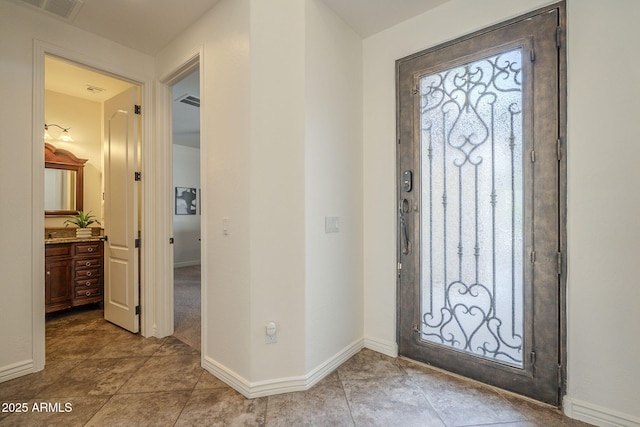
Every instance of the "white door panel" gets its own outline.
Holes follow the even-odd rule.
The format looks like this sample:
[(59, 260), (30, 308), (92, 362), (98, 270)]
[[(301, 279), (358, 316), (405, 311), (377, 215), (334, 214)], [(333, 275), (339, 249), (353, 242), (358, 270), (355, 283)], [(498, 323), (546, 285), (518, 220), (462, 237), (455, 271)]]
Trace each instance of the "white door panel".
[(104, 305), (105, 319), (134, 333), (139, 332), (139, 315), (135, 312), (139, 303), (138, 262), (139, 254), (135, 244), (138, 233), (138, 191), (139, 183), (134, 178), (138, 162), (138, 126), (139, 116), (135, 114), (134, 109), (138, 99), (138, 88), (134, 87), (106, 101), (104, 105), (105, 147), (104, 157), (105, 221), (105, 234), (108, 238), (105, 247), (105, 276)]

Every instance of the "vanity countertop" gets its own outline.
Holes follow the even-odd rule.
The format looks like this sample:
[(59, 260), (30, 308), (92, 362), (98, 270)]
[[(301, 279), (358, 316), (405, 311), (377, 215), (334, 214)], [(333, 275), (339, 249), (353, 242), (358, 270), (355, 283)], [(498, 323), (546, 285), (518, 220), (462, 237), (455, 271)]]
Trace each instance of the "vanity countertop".
[(44, 241), (46, 245), (56, 244), (97, 241), (104, 240), (104, 231), (102, 228), (94, 227), (89, 227), (93, 234), (88, 238), (79, 238), (75, 235), (77, 229), (73, 227), (69, 228), (65, 227), (46, 227), (44, 235)]
[(104, 240), (104, 236), (93, 236), (90, 238), (64, 237), (54, 238), (47, 238), (43, 241), (45, 241), (45, 245), (58, 244), (69, 243), (86, 242), (99, 241)]

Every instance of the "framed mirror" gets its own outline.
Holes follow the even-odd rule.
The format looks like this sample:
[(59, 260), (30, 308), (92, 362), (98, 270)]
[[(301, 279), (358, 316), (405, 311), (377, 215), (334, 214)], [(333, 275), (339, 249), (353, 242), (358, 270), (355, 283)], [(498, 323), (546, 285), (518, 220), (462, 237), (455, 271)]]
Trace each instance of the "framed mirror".
[(59, 149), (49, 143), (45, 143), (45, 216), (53, 216), (74, 215), (79, 211), (83, 210), (83, 177), (84, 165), (88, 159), (80, 159), (67, 150)]

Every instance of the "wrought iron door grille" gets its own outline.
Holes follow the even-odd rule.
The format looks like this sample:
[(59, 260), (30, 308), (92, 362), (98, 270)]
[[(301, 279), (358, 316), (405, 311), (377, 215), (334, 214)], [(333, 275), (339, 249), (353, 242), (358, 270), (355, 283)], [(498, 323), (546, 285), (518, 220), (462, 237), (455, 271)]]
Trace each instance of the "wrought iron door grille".
[(420, 136), (422, 172), (422, 211), (421, 238), (422, 242), (421, 313), (420, 339), (432, 343), (518, 367), (523, 367), (523, 211), (522, 65), (523, 49), (517, 48), (499, 54), (419, 78)]

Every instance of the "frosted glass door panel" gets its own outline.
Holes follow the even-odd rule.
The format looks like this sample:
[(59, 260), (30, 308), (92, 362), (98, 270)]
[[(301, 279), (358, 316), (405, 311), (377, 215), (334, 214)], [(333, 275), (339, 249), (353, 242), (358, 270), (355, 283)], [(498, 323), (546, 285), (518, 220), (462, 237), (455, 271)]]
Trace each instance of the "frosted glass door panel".
[(421, 227), (421, 313), (420, 340), (432, 343), (518, 367), (523, 365), (523, 221), (522, 60), (522, 49), (519, 48), (419, 78), (420, 107), (421, 201), (422, 222)]

